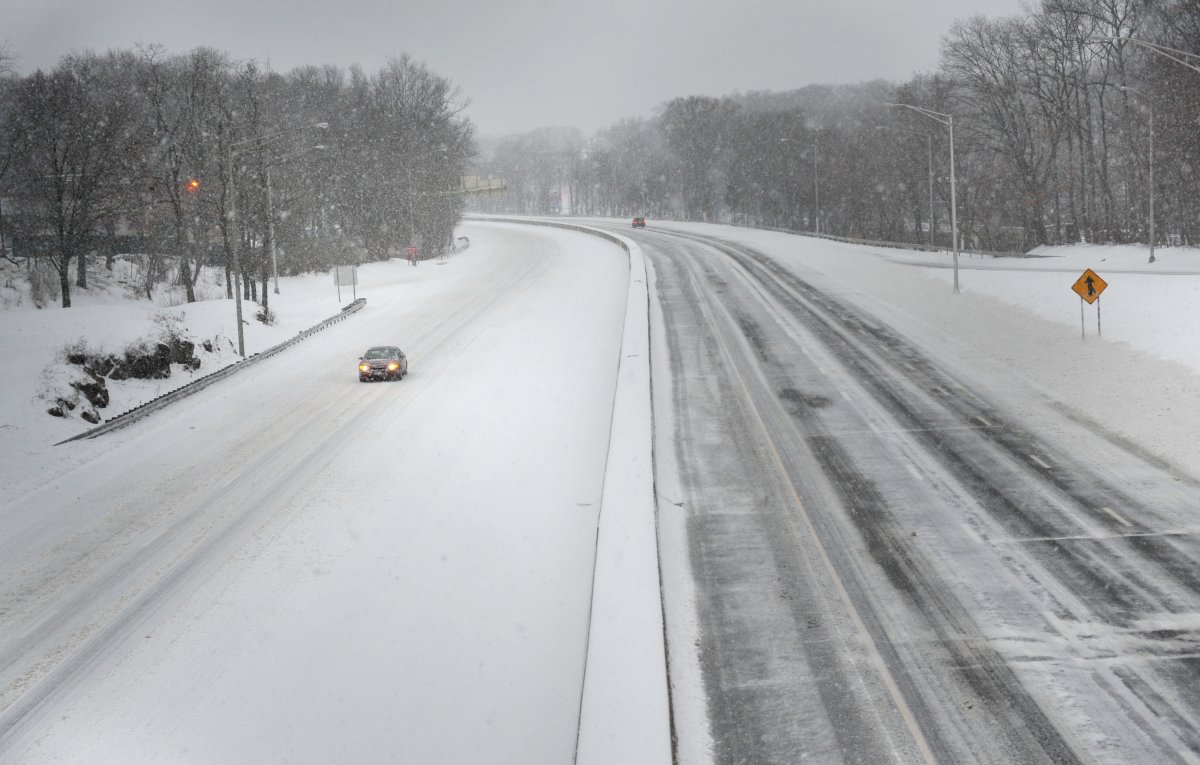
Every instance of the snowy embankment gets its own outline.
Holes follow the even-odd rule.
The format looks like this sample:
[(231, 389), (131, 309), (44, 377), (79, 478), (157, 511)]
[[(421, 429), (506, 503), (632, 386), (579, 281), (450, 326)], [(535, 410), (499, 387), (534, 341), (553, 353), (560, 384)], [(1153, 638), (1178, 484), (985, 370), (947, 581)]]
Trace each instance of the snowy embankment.
[[(964, 270), (963, 291), (993, 297), (1070, 328), (1074, 338), (1096, 339), (1098, 312), (1102, 337), (1107, 341), (1124, 343), (1165, 360), (1179, 362), (1200, 372), (1200, 348), (1197, 344), (1196, 306), (1200, 296), (1200, 249), (1177, 247), (1156, 249), (1156, 262), (1148, 264), (1148, 249), (1143, 246), (1121, 245), (1075, 245), (1037, 248), (1030, 253), (1041, 257), (1025, 259), (1011, 258), (961, 259), (959, 268)], [(1082, 328), (1080, 299), (1069, 288), (1088, 267), (1109, 283), (1095, 305), (1084, 306)], [(905, 261), (937, 267), (932, 275), (949, 283), (948, 258), (910, 258)]]
[(629, 286), (601, 507), (597, 525), (596, 558), (576, 761), (584, 765), (615, 763), (671, 763), (671, 728), (656, 528), (650, 391), (649, 302), (646, 266), (640, 247), (627, 238), (588, 227), (538, 219), (533, 223), (598, 235), (620, 245), (629, 256)]

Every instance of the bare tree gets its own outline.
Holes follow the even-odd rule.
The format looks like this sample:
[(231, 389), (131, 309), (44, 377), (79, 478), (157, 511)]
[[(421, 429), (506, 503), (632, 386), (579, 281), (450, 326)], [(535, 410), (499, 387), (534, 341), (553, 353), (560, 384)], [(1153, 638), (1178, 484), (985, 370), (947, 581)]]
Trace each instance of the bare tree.
[(686, 215), (689, 219), (711, 220), (716, 212), (717, 190), (721, 183), (721, 152), (729, 150), (730, 146), (726, 139), (731, 117), (738, 108), (732, 101), (696, 96), (672, 100), (664, 106), (661, 121), (667, 144), (676, 160)]
[(59, 274), (63, 307), (71, 306), (69, 271), (73, 259), (77, 264), (77, 285), (86, 289), (86, 255), (110, 208), (122, 165), (129, 152), (129, 136), (135, 132), (138, 111), (134, 95), (113, 76), (123, 63), (115, 53), (103, 58), (89, 55), (65, 58), (52, 73), (35, 72), (17, 88), (16, 140), (14, 168), (19, 179), (25, 233), (54, 243), (48, 259)]
[(172, 247), (180, 265), (179, 282), (185, 289), (187, 302), (196, 302), (192, 270), (199, 268), (189, 263), (188, 241), (191, 228), (189, 224), (199, 213), (198, 194), (208, 191), (202, 179), (211, 168), (210, 142), (203, 128), (217, 108), (217, 101), (228, 66), (224, 55), (202, 47), (183, 57), (169, 57), (159, 46), (141, 49), (139, 85), (148, 105), (151, 121), (153, 155), (149, 159), (149, 166), (160, 197), (170, 206), (173, 226)]

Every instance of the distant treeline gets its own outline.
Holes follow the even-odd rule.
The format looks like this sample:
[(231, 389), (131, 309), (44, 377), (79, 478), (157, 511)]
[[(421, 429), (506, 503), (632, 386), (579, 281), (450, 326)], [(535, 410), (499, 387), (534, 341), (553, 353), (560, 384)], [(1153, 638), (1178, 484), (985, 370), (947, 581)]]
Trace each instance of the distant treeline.
[[(544, 129), (501, 141), (479, 171), (507, 178), (509, 194), (479, 202), (501, 212), (551, 213), (566, 196), (574, 213), (664, 216), (809, 230), (870, 239), (927, 242), (932, 229), (937, 245), (949, 245), (950, 199), (949, 130), (935, 120), (890, 103), (903, 103), (954, 117), (959, 226), (967, 246), (1007, 251), (1055, 242), (1149, 242), (1151, 114), (1154, 118), (1155, 236), (1161, 242), (1200, 243), (1200, 73), (1150, 49), (1155, 45), (1200, 55), (1200, 4), (1192, 0), (1045, 0), (1020, 17), (961, 19), (944, 35), (940, 68), (901, 84), (875, 82), (843, 87), (810, 86), (784, 93), (753, 93), (722, 98), (690, 97), (669, 101), (652, 118), (623, 120), (588, 140), (573, 130)], [(1165, 52), (1200, 69), (1200, 57)], [(930, 211), (930, 166), (933, 174), (933, 205)]]
[(0, 243), (25, 242), (57, 269), (65, 307), (70, 305), (70, 282), (86, 288), (86, 258), (104, 255), (111, 264), (114, 250), (132, 241), (147, 249), (146, 294), (166, 273), (178, 274), (190, 301), (200, 265), (224, 266), (231, 295), (230, 267), (237, 253), (246, 297), (266, 299), (273, 250), (281, 273), (290, 274), (394, 254), (418, 237), (427, 251), (448, 247), (462, 208), (461, 198), (445, 193), (457, 186), (474, 154), (473, 127), (461, 114), (463, 103), (451, 83), (404, 55), (370, 76), (358, 68), (304, 66), (282, 75), (204, 47), (176, 56), (156, 46), (66, 57), (51, 71), (15, 76), (0, 50)]

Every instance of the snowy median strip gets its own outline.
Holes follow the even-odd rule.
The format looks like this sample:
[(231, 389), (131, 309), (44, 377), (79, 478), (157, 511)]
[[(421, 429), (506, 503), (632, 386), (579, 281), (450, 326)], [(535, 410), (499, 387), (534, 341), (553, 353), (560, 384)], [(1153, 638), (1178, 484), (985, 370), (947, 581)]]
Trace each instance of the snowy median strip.
[(366, 303), (366, 298), (358, 298), (348, 305), (338, 314), (329, 318), (289, 339), (266, 350), (223, 368), (155, 398), (106, 421), (102, 424), (57, 443), (60, 445), (83, 439), (90, 439), (131, 424), (176, 401), (180, 400), (265, 359), (271, 357), (335, 323), (339, 322), (363, 308)]
[(614, 242), (628, 253), (630, 264), (628, 296), (601, 509), (598, 520), (596, 559), (576, 760), (581, 765), (672, 763), (670, 716), (654, 496), (650, 386), (649, 309), (645, 262), (640, 248), (628, 238), (595, 228), (552, 221), (471, 215), (470, 220), (552, 226), (600, 236)]

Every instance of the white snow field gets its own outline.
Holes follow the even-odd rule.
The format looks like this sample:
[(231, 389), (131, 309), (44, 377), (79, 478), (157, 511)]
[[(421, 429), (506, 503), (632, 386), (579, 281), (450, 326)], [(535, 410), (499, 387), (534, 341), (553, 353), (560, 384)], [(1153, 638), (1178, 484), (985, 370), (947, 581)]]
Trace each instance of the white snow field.
[[(6, 762), (127, 763), (396, 762), (569, 763), (577, 743), (597, 529), (629, 286), (629, 256), (611, 244), (584, 234), (492, 224), (470, 224), (471, 250), (445, 262), (363, 268), (363, 313), (123, 431), (52, 449), (57, 422), (15, 437), (0, 429), (7, 496), (0, 511), (0, 759)], [(411, 374), (401, 382), (360, 384), (353, 366), (362, 349), (383, 342), (401, 345), (410, 358)], [(280, 311), (295, 288), (286, 282)]]

